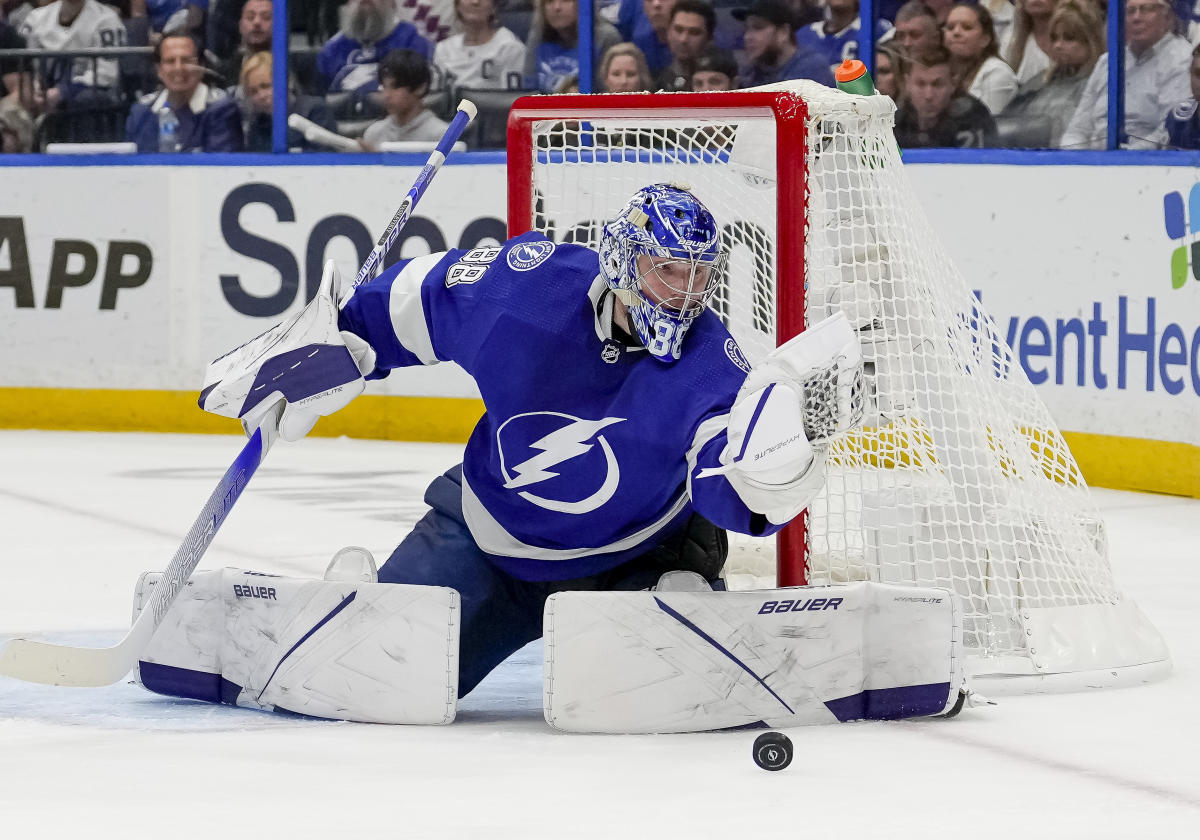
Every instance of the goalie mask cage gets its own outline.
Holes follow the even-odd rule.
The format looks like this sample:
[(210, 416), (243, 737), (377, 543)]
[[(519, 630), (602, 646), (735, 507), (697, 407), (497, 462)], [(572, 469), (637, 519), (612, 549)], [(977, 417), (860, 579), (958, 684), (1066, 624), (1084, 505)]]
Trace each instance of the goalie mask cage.
[(866, 426), (829, 444), (826, 488), (805, 514), (775, 541), (735, 537), (727, 574), (777, 575), (780, 586), (865, 580), (945, 587), (962, 599), (968, 670), (991, 691), (1065, 689), (1154, 679), (1170, 670), (1169, 656), (1157, 631), (1113, 584), (1102, 520), (1065, 442), (998, 329), (941, 248), (914, 200), (892, 132), (894, 105), (886, 96), (858, 97), (805, 81), (724, 93), (529, 96), (516, 101), (508, 119), (509, 234), (538, 230), (554, 240), (598, 246), (600, 229), (638, 188), (657, 181), (689, 186), (717, 218), (731, 261), (713, 306), (752, 363), (798, 331), (840, 309), (858, 331), (865, 361), (868, 399)]

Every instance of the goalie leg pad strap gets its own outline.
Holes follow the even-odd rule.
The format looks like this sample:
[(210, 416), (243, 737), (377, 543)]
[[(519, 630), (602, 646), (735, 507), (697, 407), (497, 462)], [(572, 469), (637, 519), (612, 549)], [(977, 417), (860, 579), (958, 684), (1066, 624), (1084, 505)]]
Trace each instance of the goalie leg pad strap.
[[(456, 709), (459, 637), (459, 596), (452, 588), (309, 580), (261, 575), (233, 568), (196, 573), (168, 613), (135, 671), (139, 684), (158, 693), (254, 708), (286, 711), (317, 717), (379, 723), (445, 724), (453, 720)], [(146, 602), (159, 575), (146, 573), (139, 581), (135, 599), (135, 615)]]
[(947, 590), (862, 583), (837, 586), (734, 592), (561, 592), (550, 597), (545, 610), (544, 697), (546, 720), (564, 731), (622, 733), (703, 731), (763, 722), (775, 728), (858, 719), (892, 719), (943, 713), (951, 706), (962, 683), (962, 631), (958, 605)]

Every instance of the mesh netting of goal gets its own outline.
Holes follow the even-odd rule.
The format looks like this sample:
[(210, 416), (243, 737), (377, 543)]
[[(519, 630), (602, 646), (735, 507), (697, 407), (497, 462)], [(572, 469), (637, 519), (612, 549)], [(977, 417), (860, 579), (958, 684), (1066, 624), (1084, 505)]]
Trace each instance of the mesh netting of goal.
[(868, 416), (863, 428), (829, 444), (827, 485), (806, 516), (780, 543), (736, 538), (727, 572), (731, 580), (766, 582), (780, 567), (780, 582), (822, 584), (861, 580), (943, 587), (956, 593), (965, 608), (964, 642), (977, 674), (1051, 675), (1168, 664), (1167, 649), (1153, 627), (1113, 583), (1101, 517), (1064, 439), (1001, 334), (944, 251), (922, 213), (908, 182), (891, 129), (895, 106), (886, 96), (857, 97), (804, 81), (731, 93), (532, 97), (517, 101), (509, 120), (509, 233), (537, 229), (555, 240), (597, 246), (601, 227), (639, 187), (668, 181), (690, 187), (718, 219), (731, 262), (714, 306), (752, 363), (785, 339), (839, 309), (847, 315), (861, 338), (868, 383)]

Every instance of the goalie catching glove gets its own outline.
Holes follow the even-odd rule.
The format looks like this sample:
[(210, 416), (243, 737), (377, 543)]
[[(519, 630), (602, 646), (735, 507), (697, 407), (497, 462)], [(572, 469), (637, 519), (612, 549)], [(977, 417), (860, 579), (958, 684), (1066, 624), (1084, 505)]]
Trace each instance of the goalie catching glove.
[(375, 368), (375, 352), (361, 337), (338, 329), (340, 278), (333, 261), (326, 262), (317, 296), (300, 312), (209, 365), (199, 403), (203, 410), (241, 420), (248, 435), (262, 424), (275, 422), (273, 409), (282, 403), (284, 408), (278, 422), (278, 432), (285, 440), (296, 441), (308, 433), (319, 418), (340, 410), (365, 389), (364, 376)]
[(809, 504), (823, 485), (826, 443), (830, 437), (860, 425), (863, 415), (863, 362), (858, 339), (840, 311), (772, 351), (747, 376), (730, 411), (727, 428), (727, 444), (720, 459), (723, 466), (700, 471), (698, 479), (723, 474), (749, 509), (762, 514), (773, 524), (787, 523)]

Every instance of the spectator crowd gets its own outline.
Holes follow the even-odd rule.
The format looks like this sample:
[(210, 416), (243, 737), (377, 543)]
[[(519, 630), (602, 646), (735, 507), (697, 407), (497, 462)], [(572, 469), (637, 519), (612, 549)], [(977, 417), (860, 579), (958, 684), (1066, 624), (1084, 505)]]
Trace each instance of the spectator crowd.
[[(267, 0), (0, 0), (0, 139), (5, 153), (40, 151), (50, 142), (130, 142), (141, 152), (271, 151), (273, 144), (273, 4)], [(457, 100), (466, 95), (502, 115), (517, 95), (580, 90), (580, 25), (578, 0), (291, 0), (286, 111), (369, 150), (439, 139)], [(1105, 148), (1109, 92), (1105, 0), (880, 0), (874, 30), (876, 87), (897, 102), (895, 132), (901, 147)], [(722, 91), (800, 78), (833, 86), (833, 69), (858, 55), (861, 22), (858, 0), (594, 0), (588, 89), (599, 92)], [(1125, 121), (1120, 144), (1133, 149), (1200, 148), (1200, 0), (1124, 0)], [(290, 151), (319, 150), (317, 134), (288, 128), (285, 142)], [(482, 127), (470, 141), (479, 147), (502, 145), (503, 132)]]

